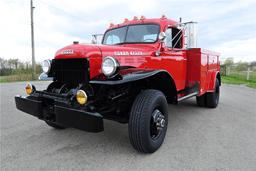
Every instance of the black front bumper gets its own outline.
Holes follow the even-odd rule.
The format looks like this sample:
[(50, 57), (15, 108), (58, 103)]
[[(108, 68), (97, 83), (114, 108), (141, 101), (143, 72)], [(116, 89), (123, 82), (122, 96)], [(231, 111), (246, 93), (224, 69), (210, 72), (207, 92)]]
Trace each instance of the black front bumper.
[[(103, 116), (98, 113), (94, 113), (75, 109), (65, 107), (56, 105), (55, 104), (53, 108), (55, 115), (55, 119), (57, 124), (75, 128), (85, 131), (92, 132), (100, 132), (104, 130), (103, 123)], [(26, 97), (17, 95), (16, 97), (15, 95), (15, 100), (17, 109), (32, 115), (39, 118), (39, 119), (46, 120), (44, 116), (44, 107), (43, 100), (38, 99), (38, 100), (31, 99)]]

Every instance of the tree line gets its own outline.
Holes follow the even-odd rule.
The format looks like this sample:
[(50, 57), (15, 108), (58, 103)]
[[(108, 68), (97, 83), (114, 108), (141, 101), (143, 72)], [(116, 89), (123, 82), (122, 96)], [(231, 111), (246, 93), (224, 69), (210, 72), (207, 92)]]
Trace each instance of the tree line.
[(236, 71), (237, 73), (238, 74), (243, 71), (247, 71), (248, 69), (249, 67), (251, 71), (255, 70), (255, 67), (253, 66), (256, 66), (256, 61), (250, 62), (251, 63), (241, 61), (241, 60), (237, 62), (239, 63), (234, 63), (234, 57), (230, 57), (226, 59), (224, 63), (224, 65), (225, 65), (230, 68), (231, 71)]
[[(7, 59), (0, 57), (0, 76), (15, 75), (32, 74), (32, 62), (30, 61), (22, 61), (19, 59)], [(42, 62), (36, 62), (35, 65), (36, 70), (36, 74), (41, 74), (43, 72), (42, 67)]]
[[(256, 66), (256, 61), (250, 62), (251, 63), (245, 62), (244, 62), (240, 60), (240, 62), (239, 60), (236, 66), (237, 66), (240, 65), (238, 66), (249, 67)], [(228, 59), (227, 57), (224, 63), (224, 65), (231, 67), (234, 66), (235, 62), (234, 64), (234, 57), (229, 57)]]

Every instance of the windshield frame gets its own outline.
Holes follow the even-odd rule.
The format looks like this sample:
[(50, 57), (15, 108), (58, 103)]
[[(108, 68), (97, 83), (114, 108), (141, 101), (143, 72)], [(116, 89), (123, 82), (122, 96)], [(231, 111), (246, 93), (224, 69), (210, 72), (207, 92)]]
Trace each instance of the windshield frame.
[[(124, 26), (118, 27), (111, 29), (107, 30), (104, 35), (102, 39), (102, 40), (101, 44), (106, 45), (111, 45), (109, 44), (103, 44), (103, 43), (105, 39), (106, 34), (110, 31), (112, 31), (116, 29), (121, 29), (119, 28), (127, 27), (125, 34), (124, 42), (115, 44), (112, 45), (130, 44), (152, 44), (156, 43), (159, 39), (158, 36), (160, 32), (160, 25), (157, 23), (141, 23), (139, 24), (128, 24)], [(129, 26), (133, 26), (135, 25), (157, 25), (158, 27), (158, 29), (156, 41), (152, 42), (125, 42), (127, 37), (128, 29), (129, 31)]]

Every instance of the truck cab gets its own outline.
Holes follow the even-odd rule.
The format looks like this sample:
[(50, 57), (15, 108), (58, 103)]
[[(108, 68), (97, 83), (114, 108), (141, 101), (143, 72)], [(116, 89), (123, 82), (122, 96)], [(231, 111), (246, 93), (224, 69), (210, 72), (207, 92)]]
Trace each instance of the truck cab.
[[(111, 23), (109, 28), (104, 33), (101, 44), (85, 44), (76, 42), (57, 51), (54, 58), (45, 60), (43, 64), (44, 73), (38, 79), (52, 81), (46, 89), (41, 91), (37, 90), (34, 85), (27, 83), (26, 90), (29, 96), (25, 97), (19, 95), (15, 96), (16, 108), (34, 116), (44, 121), (53, 128), (61, 129), (71, 127), (90, 132), (99, 132), (104, 130), (103, 119), (107, 119), (129, 124), (128, 130), (131, 144), (137, 150), (144, 153), (153, 153), (160, 147), (164, 140), (168, 123), (168, 104), (176, 104), (180, 101), (195, 96), (198, 106), (203, 107), (216, 108), (219, 101), (221, 80), (219, 72), (220, 70), (219, 53), (197, 47), (197, 22), (182, 23), (166, 18), (163, 14), (162, 18), (146, 19), (143, 15), (139, 20), (136, 16), (131, 22), (127, 19), (122, 23), (115, 25)], [(96, 41), (97, 43), (97, 37), (93, 36)]]

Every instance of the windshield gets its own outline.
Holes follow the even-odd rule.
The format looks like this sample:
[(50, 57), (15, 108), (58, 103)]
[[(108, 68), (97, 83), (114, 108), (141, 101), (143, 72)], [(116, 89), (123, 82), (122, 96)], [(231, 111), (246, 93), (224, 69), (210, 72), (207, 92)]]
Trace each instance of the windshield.
[(158, 37), (159, 29), (160, 31), (159, 25), (155, 24), (144, 24), (142, 25), (130, 25), (110, 30), (106, 33), (103, 40), (103, 44), (111, 45), (129, 43), (152, 43), (157, 41)]

